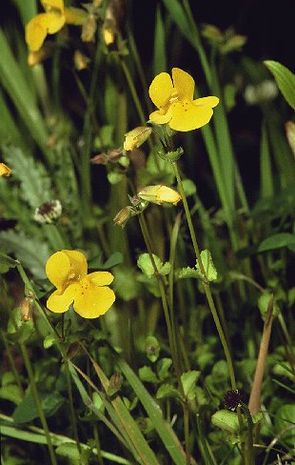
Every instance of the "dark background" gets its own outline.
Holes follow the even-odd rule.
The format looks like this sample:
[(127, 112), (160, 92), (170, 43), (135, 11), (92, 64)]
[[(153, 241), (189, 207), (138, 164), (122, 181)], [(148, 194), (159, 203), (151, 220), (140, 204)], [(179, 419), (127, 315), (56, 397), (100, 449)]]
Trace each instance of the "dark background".
[[(248, 42), (244, 49), (245, 54), (257, 59), (271, 59), (279, 61), (286, 66), (294, 70), (294, 54), (295, 32), (294, 22), (295, 14), (295, 4), (294, 0), (271, 1), (267, 0), (218, 1), (206, 0), (191, 0), (190, 4), (197, 24), (207, 23), (216, 25), (223, 30), (233, 25), (237, 33), (248, 36)], [(162, 5), (162, 1), (148, 0), (132, 1), (132, 10), (136, 35), (143, 49), (148, 57), (152, 49), (154, 30), (154, 18), (156, 6)]]

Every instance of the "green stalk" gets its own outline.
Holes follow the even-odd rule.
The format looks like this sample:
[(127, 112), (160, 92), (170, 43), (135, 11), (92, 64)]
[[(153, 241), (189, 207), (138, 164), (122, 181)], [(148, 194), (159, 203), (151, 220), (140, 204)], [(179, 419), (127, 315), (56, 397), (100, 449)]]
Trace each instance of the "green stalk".
[(128, 67), (127, 66), (125, 62), (121, 57), (120, 60), (120, 64), (122, 68), (125, 77), (131, 94), (133, 100), (140, 120), (142, 125), (146, 125), (146, 120), (142, 107), (141, 103), (139, 98)]
[(24, 391), (19, 374), (15, 364), (13, 356), (10, 349), (8, 341), (4, 332), (4, 331), (1, 330), (1, 334), (3, 339), (5, 348), (14, 377), (17, 385), (22, 395), (23, 397), (24, 395)]
[(26, 347), (24, 343), (19, 343), (24, 362), (28, 375), (32, 392), (33, 397), (35, 402), (38, 413), (44, 432), (46, 439), (50, 457), (52, 465), (58, 465), (50, 434), (46, 418), (43, 411), (41, 401), (35, 381), (32, 367), (28, 353)]
[(177, 377), (180, 381), (180, 366), (177, 349), (175, 345), (175, 337), (173, 334), (169, 308), (167, 297), (162, 278), (158, 271), (157, 266), (153, 257), (151, 242), (149, 233), (143, 214), (138, 216), (140, 225), (144, 240), (146, 244), (152, 265), (154, 269), (156, 278), (158, 281), (164, 313), (167, 328), (169, 344), (174, 365), (176, 370)]
[(66, 362), (65, 367), (65, 368), (67, 384), (68, 397), (70, 408), (70, 416), (73, 433), (77, 446), (80, 455), (81, 457), (81, 446), (78, 433), (77, 422), (76, 416), (74, 408), (73, 400), (72, 383), (68, 365)]
[[(207, 282), (202, 282), (203, 286), (209, 307), (218, 332), (221, 343), (222, 344), (228, 367), (231, 384), (232, 389), (237, 389), (233, 365), (232, 359), (224, 332), (220, 322), (218, 314), (213, 298), (209, 283)], [(195, 231), (193, 226), (190, 212), (184, 190), (178, 167), (176, 162), (173, 162), (172, 164), (174, 172), (182, 199), (186, 217), (191, 238), (196, 257), (198, 261), (202, 274), (206, 276), (205, 270), (201, 259), (199, 247)]]

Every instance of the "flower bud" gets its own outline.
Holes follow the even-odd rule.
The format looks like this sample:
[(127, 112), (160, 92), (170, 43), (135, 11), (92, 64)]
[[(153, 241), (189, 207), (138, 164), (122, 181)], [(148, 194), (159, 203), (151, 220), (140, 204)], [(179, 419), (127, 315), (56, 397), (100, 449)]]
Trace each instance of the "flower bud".
[(103, 39), (106, 45), (107, 46), (108, 46), (112, 45), (115, 41), (115, 33), (116, 35), (115, 27), (113, 21), (109, 20), (106, 19), (103, 25), (102, 29), (102, 33)]
[(79, 71), (80, 71), (87, 68), (90, 61), (90, 59), (79, 50), (76, 50), (74, 54), (74, 61), (75, 69)]
[(127, 206), (119, 211), (115, 217), (113, 218), (113, 222), (117, 225), (122, 227), (123, 229), (129, 219), (132, 215), (132, 207)]
[(152, 131), (152, 129), (148, 127), (143, 126), (139, 126), (130, 131), (125, 134), (125, 138), (123, 148), (124, 146), (124, 150), (129, 151), (136, 149), (142, 145), (148, 138), (150, 135)]
[(0, 163), (0, 176), (10, 176), (12, 172), (11, 168), (9, 168), (6, 164), (2, 163)]
[(285, 127), (287, 139), (291, 149), (295, 157), (295, 123), (291, 121), (287, 121), (285, 124)]
[(169, 187), (162, 185), (156, 185), (154, 186), (147, 186), (142, 189), (137, 195), (140, 199), (144, 200), (160, 205), (164, 203), (169, 203), (175, 205), (181, 200), (180, 194), (175, 190)]

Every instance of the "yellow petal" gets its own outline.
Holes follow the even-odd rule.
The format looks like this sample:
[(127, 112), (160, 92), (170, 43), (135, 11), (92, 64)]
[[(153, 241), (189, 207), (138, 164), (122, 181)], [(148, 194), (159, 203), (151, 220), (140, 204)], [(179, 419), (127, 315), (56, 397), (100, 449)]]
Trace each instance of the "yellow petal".
[(162, 113), (162, 112), (157, 110), (157, 111), (152, 112), (149, 116), (149, 121), (150, 121), (156, 124), (164, 124), (168, 123), (171, 118), (171, 112)]
[(53, 34), (61, 30), (65, 23), (65, 16), (59, 13), (55, 12), (50, 12), (45, 14), (44, 13), (44, 18), (42, 20), (42, 24), (47, 30), (48, 34)]
[(112, 305), (115, 300), (115, 294), (108, 286), (100, 287), (94, 284), (89, 280), (87, 276), (83, 281), (79, 283), (80, 288), (78, 292), (75, 297), (73, 305), (74, 310), (81, 316), (85, 318), (96, 318), (105, 313)]
[(87, 262), (85, 256), (81, 252), (77, 251), (66, 250), (62, 250), (57, 252), (50, 256), (47, 261), (45, 270), (49, 280), (56, 286), (59, 291), (63, 291), (67, 286), (73, 282), (78, 281), (84, 277), (87, 273)]
[(195, 84), (194, 80), (191, 75), (184, 71), (179, 68), (173, 68), (172, 71), (172, 75), (174, 87), (177, 93), (178, 99), (180, 100), (186, 98), (184, 99), (192, 100), (193, 98)]
[(141, 199), (146, 200), (150, 202), (155, 203), (160, 205), (164, 203), (169, 203), (176, 204), (182, 199), (178, 192), (171, 188), (163, 185), (155, 185), (153, 186), (147, 186), (141, 189), (142, 190), (136, 194)]
[(214, 96), (209, 96), (200, 98), (194, 100), (193, 103), (198, 106), (208, 106), (211, 108), (213, 108), (217, 106), (219, 102), (219, 98)]
[(184, 100), (181, 102), (174, 103), (171, 109), (172, 116), (169, 122), (170, 128), (179, 131), (185, 131), (183, 132), (194, 130), (203, 126), (207, 124), (213, 115), (213, 111), (210, 107), (206, 106), (198, 106), (187, 100)]
[(0, 164), (0, 176), (10, 176), (12, 172), (11, 168), (6, 165), (7, 164), (1, 163)]
[(66, 24), (76, 25), (78, 26), (83, 24), (88, 15), (87, 15), (86, 11), (83, 10), (79, 8), (69, 7), (71, 8), (65, 8), (64, 12), (65, 20)]
[(36, 16), (30, 20), (25, 29), (25, 39), (28, 46), (30, 50), (34, 52), (39, 50), (43, 44), (47, 34), (47, 29), (42, 23), (42, 17), (46, 15), (46, 12)]
[(79, 276), (79, 279), (82, 279), (87, 274), (87, 270), (88, 266), (87, 265), (87, 261), (85, 255), (81, 252), (77, 250), (66, 250), (68, 249), (62, 251), (69, 257), (69, 258), (71, 262), (72, 272), (76, 274), (75, 275)]
[(109, 285), (113, 281), (114, 277), (110, 272), (106, 272), (99, 271), (95, 272), (94, 272), (87, 275), (87, 279), (88, 279), (94, 284), (101, 286)]
[(66, 289), (62, 294), (58, 291), (53, 292), (49, 297), (47, 301), (46, 305), (48, 309), (55, 313), (63, 313), (67, 311), (74, 300), (76, 295), (80, 290), (79, 284), (72, 284), (66, 288)]
[(41, 0), (41, 2), (44, 8), (47, 12), (51, 11), (53, 9), (57, 10), (61, 13), (65, 12), (64, 11), (64, 1), (62, 0)]
[[(149, 95), (152, 101), (157, 108), (164, 107), (168, 102), (173, 92), (173, 87), (171, 78), (169, 74), (165, 72), (162, 72), (155, 77), (152, 82), (149, 88)], [(158, 124), (163, 124), (162, 122)]]

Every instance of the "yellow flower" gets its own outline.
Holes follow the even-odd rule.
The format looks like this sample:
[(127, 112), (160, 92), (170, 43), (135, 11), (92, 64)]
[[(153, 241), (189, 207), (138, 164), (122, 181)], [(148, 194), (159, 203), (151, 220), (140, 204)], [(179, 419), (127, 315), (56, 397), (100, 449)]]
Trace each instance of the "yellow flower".
[(10, 168), (5, 164), (4, 163), (0, 163), (0, 176), (10, 176), (10, 175), (12, 172), (11, 168)]
[(155, 185), (153, 186), (147, 186), (142, 189), (137, 195), (140, 199), (148, 201), (160, 205), (164, 203), (170, 203), (176, 205), (181, 199), (180, 194), (175, 190), (166, 186), (162, 185)]
[(82, 25), (87, 15), (82, 9), (76, 8), (64, 8), (64, 0), (40, 0), (46, 12), (39, 14), (32, 18), (26, 26), (25, 37), (30, 51), (35, 52), (39, 50), (42, 46), (47, 34), (53, 34), (61, 30), (65, 24)]
[(153, 80), (149, 88), (149, 94), (152, 101), (158, 109), (149, 115), (149, 120), (154, 123), (159, 124), (168, 124), (171, 129), (178, 131), (190, 131), (201, 127), (207, 124), (210, 120), (213, 114), (213, 109), (219, 102), (219, 98), (214, 96), (200, 98), (193, 100), (195, 82), (191, 75), (178, 68), (172, 68), (172, 80), (168, 73), (164, 72), (157, 75)]
[(109, 272), (93, 272), (87, 275), (87, 264), (86, 257), (80, 251), (72, 250), (61, 250), (50, 256), (46, 264), (46, 273), (48, 278), (57, 289), (49, 297), (46, 304), (48, 309), (56, 313), (63, 313), (67, 311), (72, 303), (75, 311), (81, 316), (85, 318), (96, 318), (104, 314), (112, 305), (115, 300), (115, 294), (108, 286), (113, 280), (113, 275)]

